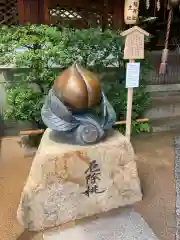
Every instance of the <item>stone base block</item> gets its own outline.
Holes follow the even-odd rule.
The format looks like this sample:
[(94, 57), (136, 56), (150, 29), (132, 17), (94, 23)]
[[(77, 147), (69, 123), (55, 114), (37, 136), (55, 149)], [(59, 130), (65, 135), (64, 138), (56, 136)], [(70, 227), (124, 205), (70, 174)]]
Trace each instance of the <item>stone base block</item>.
[(91, 146), (76, 146), (61, 142), (54, 137), (51, 130), (47, 129), (43, 136), (42, 140), (33, 162), (30, 173), (23, 191), (17, 214), (18, 220), (25, 228), (36, 231), (60, 225), (76, 219), (79, 219), (97, 214), (102, 212), (106, 212), (114, 208), (132, 204), (142, 199), (142, 197), (133, 148), (127, 138), (115, 130), (105, 141)]
[(127, 209), (118, 214), (101, 218), (78, 225), (72, 228), (68, 228), (63, 230), (58, 230), (50, 232), (45, 232), (43, 238), (45, 240), (60, 240), (58, 239), (65, 240), (69, 239), (78, 240), (102, 240), (100, 239), (107, 240), (158, 240), (158, 239), (153, 232), (149, 227), (142, 217), (131, 209)]

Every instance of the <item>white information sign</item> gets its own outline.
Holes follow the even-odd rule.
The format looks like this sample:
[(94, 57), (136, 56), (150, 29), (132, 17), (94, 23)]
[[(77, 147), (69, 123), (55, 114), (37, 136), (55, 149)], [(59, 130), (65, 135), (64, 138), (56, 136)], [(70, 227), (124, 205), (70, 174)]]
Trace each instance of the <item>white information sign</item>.
[(126, 88), (132, 88), (139, 87), (139, 83), (140, 69), (140, 63), (127, 63), (126, 74)]

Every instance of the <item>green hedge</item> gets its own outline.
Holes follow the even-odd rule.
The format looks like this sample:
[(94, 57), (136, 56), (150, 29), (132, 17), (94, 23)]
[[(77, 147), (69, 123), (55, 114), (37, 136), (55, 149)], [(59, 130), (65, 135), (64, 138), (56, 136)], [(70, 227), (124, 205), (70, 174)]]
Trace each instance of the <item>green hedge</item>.
[[(9, 107), (5, 114), (6, 119), (19, 120), (28, 120), (37, 123), (41, 128), (42, 124), (40, 113), (44, 98), (51, 86), (55, 78), (60, 72), (57, 68), (63, 69), (68, 67), (75, 61), (79, 61), (83, 66), (92, 70), (100, 74), (103, 87), (108, 97), (115, 109), (119, 120), (125, 120), (127, 91), (125, 88), (125, 67), (126, 63), (123, 58), (124, 39), (116, 32), (108, 30), (103, 32), (99, 29), (93, 29), (77, 30), (64, 28), (60, 30), (56, 28), (43, 25), (26, 25), (28, 26), (10, 27), (5, 26), (0, 28), (0, 64), (15, 64), (17, 68), (28, 68), (31, 70), (21, 75), (21, 81), (14, 81), (8, 84), (7, 91), (7, 98)], [(147, 77), (150, 69), (150, 65), (148, 61), (148, 56), (146, 55), (145, 59), (141, 61), (140, 87), (134, 90), (133, 109), (132, 116), (134, 120), (142, 116), (144, 112), (149, 106), (150, 102), (150, 98), (145, 89), (147, 82)], [(148, 131), (148, 126), (146, 128), (133, 123), (136, 131)], [(14, 50), (23, 46), (28, 50), (20, 53)], [(32, 89), (32, 84), (37, 87)]]

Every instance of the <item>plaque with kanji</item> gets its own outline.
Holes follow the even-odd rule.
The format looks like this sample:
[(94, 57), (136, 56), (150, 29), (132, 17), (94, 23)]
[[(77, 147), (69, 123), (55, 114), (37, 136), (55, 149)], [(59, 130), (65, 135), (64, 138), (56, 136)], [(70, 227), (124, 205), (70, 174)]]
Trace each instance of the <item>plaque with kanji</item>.
[(100, 190), (98, 186), (98, 181), (102, 180), (100, 178), (100, 176), (101, 174), (99, 166), (97, 162), (95, 161), (97, 160), (94, 160), (90, 162), (90, 166), (89, 167), (85, 172), (86, 178), (85, 176), (86, 180), (86, 184), (87, 188), (83, 193), (89, 197), (92, 194), (96, 194), (105, 192), (105, 190)]
[(149, 33), (140, 28), (136, 26), (121, 33), (121, 35), (126, 37), (125, 42), (124, 55), (124, 59), (143, 59), (144, 57), (144, 36), (149, 36)]
[(138, 20), (139, 4), (139, 0), (125, 0), (124, 11), (124, 20), (125, 24), (136, 24), (137, 20)]

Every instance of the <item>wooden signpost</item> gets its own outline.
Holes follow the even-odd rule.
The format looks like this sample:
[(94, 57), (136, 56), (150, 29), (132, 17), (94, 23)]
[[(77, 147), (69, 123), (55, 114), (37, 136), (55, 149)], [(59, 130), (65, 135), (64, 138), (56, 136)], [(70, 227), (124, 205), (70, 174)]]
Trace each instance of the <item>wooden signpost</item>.
[(129, 63), (127, 63), (126, 74), (126, 88), (128, 88), (127, 103), (126, 124), (126, 135), (130, 140), (131, 132), (131, 124), (132, 112), (133, 92), (133, 88), (139, 86), (139, 85), (140, 63), (136, 62), (135, 64), (135, 59), (144, 59), (144, 38), (145, 36), (149, 36), (149, 33), (140, 28), (136, 26), (133, 27), (121, 33), (121, 35), (125, 37), (124, 59), (129, 59)]

